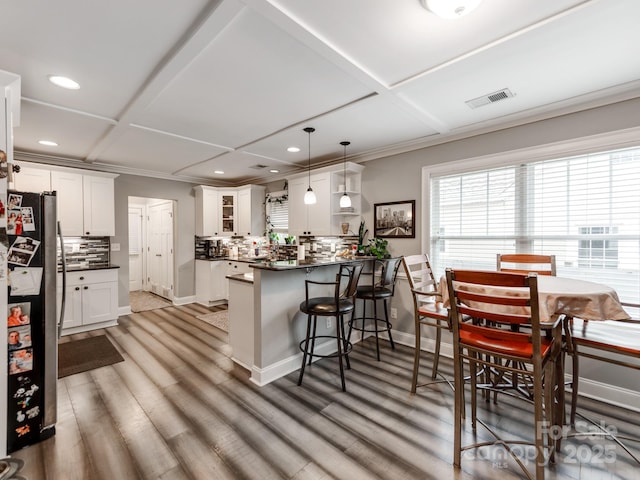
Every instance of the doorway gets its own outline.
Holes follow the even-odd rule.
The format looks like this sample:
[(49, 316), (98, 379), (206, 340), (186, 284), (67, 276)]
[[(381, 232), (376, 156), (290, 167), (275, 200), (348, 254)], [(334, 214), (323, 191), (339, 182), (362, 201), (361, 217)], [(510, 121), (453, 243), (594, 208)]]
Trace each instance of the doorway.
[(128, 205), (129, 209), (129, 292), (148, 292), (172, 301), (174, 297), (174, 220), (175, 204), (174, 200), (136, 197), (129, 197)]

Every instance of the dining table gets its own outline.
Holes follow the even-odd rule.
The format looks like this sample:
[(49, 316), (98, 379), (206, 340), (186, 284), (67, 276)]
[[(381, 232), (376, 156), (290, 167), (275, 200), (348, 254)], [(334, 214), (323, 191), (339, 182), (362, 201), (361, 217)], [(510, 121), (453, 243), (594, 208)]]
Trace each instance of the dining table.
[[(611, 287), (600, 283), (579, 279), (546, 275), (538, 275), (539, 314), (541, 325), (555, 323), (559, 317), (563, 315), (568, 318), (580, 318), (586, 320), (627, 320), (631, 317), (624, 309), (615, 290)], [(442, 295), (444, 307), (449, 307), (449, 297), (445, 276), (441, 276), (439, 283), (439, 290)], [(518, 295), (518, 289), (513, 288), (507, 289), (496, 287), (482, 287), (501, 291), (509, 295)], [(522, 296), (527, 295), (523, 290)], [(477, 290), (478, 286), (472, 286)], [(463, 284), (462, 288), (467, 288)]]

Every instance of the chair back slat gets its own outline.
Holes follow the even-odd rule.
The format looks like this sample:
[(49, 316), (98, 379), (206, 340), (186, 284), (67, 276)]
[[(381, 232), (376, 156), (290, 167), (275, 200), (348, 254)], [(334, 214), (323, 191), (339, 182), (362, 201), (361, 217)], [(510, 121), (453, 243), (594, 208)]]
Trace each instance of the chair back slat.
[(545, 275), (556, 276), (556, 262), (555, 255), (529, 254), (497, 254), (497, 271), (513, 273), (526, 275), (528, 273), (536, 273), (540, 275)]
[[(462, 331), (472, 332), (493, 339), (497, 334), (501, 340), (526, 341), (533, 343), (533, 350), (540, 352), (540, 329), (537, 286), (537, 277), (535, 273), (520, 275), (510, 273), (483, 271), (455, 270), (447, 269), (447, 280), (452, 313), (452, 320), (454, 335), (458, 335)], [(531, 334), (523, 334), (514, 329), (504, 327), (512, 325), (526, 325), (531, 327)], [(469, 316), (473, 321), (468, 321)]]

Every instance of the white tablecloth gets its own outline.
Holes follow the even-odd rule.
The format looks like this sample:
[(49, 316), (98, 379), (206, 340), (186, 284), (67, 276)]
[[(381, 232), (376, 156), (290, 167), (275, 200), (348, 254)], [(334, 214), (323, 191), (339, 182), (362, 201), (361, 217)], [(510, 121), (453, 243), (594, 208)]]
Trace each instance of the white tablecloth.
[[(541, 323), (552, 322), (561, 314), (588, 320), (622, 320), (629, 319), (629, 315), (623, 308), (620, 302), (616, 291), (612, 288), (602, 284), (581, 280), (560, 277), (539, 275), (538, 284), (540, 319)], [(443, 295), (444, 306), (449, 307), (448, 291), (446, 283), (446, 277), (442, 276), (440, 280), (440, 291)], [(493, 287), (499, 290), (505, 290), (498, 287)], [(512, 291), (518, 289), (508, 289)]]

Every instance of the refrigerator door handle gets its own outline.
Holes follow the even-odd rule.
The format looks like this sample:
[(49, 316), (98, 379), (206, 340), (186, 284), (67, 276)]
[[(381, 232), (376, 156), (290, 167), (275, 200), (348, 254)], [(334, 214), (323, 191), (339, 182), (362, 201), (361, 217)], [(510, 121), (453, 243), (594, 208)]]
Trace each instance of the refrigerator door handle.
[(60, 243), (60, 247), (62, 268), (62, 292), (61, 301), (60, 318), (58, 324), (58, 339), (60, 338), (64, 322), (64, 318), (66, 298), (66, 261), (64, 245), (64, 238), (62, 233), (60, 221), (57, 221), (57, 231)]

